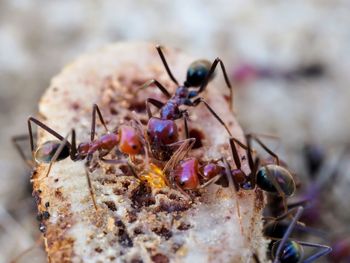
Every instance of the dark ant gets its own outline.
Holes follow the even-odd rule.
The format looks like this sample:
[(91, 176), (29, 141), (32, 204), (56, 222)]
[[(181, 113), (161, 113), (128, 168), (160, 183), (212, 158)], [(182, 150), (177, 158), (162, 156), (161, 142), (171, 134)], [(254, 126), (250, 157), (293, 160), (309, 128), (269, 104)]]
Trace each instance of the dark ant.
[[(141, 89), (147, 88), (153, 84), (169, 99), (164, 103), (158, 100), (151, 98), (146, 99), (146, 107), (149, 119), (147, 129), (148, 140), (150, 144), (151, 151), (156, 159), (163, 161), (169, 160), (172, 154), (171, 147), (177, 145), (179, 141), (178, 129), (175, 121), (183, 117), (186, 136), (188, 140), (189, 134), (187, 119), (189, 118), (187, 110), (180, 110), (180, 106), (183, 105), (191, 107), (195, 107), (202, 102), (210, 112), (225, 128), (231, 137), (229, 129), (223, 121), (202, 97), (198, 97), (205, 89), (208, 83), (212, 78), (218, 64), (220, 64), (226, 83), (230, 91), (230, 105), (232, 105), (233, 97), (233, 91), (230, 83), (223, 63), (220, 58), (216, 58), (212, 64), (208, 61), (204, 60), (198, 60), (193, 62), (189, 67), (187, 71), (187, 78), (183, 85), (180, 85), (173, 75), (170, 69), (160, 46), (155, 47), (170, 78), (177, 86), (175, 93), (171, 95), (164, 86), (157, 81), (153, 79), (144, 84)], [(160, 109), (160, 117), (153, 117), (150, 107), (151, 104)], [(197, 89), (189, 89), (200, 87)]]
[[(331, 247), (314, 243), (293, 240), (289, 239), (289, 237), (297, 224), (303, 212), (304, 208), (301, 206), (291, 209), (278, 217), (273, 219), (275, 221), (283, 220), (285, 218), (295, 212), (295, 214), (284, 233), (281, 240), (278, 236), (280, 235), (279, 231), (277, 232), (277, 228), (271, 228), (269, 234), (268, 238), (271, 238), (274, 242), (271, 249), (271, 256), (274, 263), (296, 263), (300, 262), (309, 263), (314, 261), (319, 258), (328, 254), (332, 251)], [(322, 249), (318, 252), (316, 252), (304, 260), (304, 252), (302, 246), (309, 247), (317, 248)], [(275, 237), (277, 234), (277, 238)]]
[[(117, 130), (110, 132), (107, 127), (98, 106), (94, 103), (93, 107), (92, 116), (91, 135), (90, 142), (82, 142), (76, 148), (76, 134), (74, 129), (71, 130), (71, 143), (68, 142), (67, 137), (65, 138), (49, 127), (37, 119), (32, 117), (27, 119), (30, 143), (33, 159), (38, 163), (49, 163), (49, 167), (45, 177), (47, 177), (54, 162), (62, 160), (68, 157), (73, 161), (77, 161), (86, 159), (85, 167), (89, 189), (95, 209), (97, 210), (97, 205), (95, 199), (90, 177), (89, 172), (90, 163), (95, 152), (99, 152), (99, 159), (107, 163), (109, 162), (128, 163), (127, 161), (119, 160), (110, 160), (103, 158), (116, 147), (118, 147), (119, 151), (130, 156), (131, 156), (141, 153), (142, 147), (142, 140), (137, 129), (131, 126), (125, 125), (120, 126)], [(32, 123), (40, 127), (58, 139), (59, 140), (51, 140), (47, 141), (35, 148), (32, 127)], [(96, 116), (96, 112), (99, 118), (99, 119), (106, 131), (106, 133), (95, 140)], [(24, 153), (17, 144), (21, 156), (25, 157)], [(22, 139), (22, 137), (17, 138)]]
[[(237, 191), (241, 188), (245, 190), (251, 190), (258, 186), (261, 190), (281, 196), (284, 202), (286, 211), (285, 198), (294, 194), (296, 187), (292, 174), (285, 168), (281, 164), (279, 157), (271, 150), (254, 134), (246, 134), (247, 145), (232, 137), (229, 139), (233, 158), (236, 168), (232, 170), (226, 160), (225, 161), (226, 167), (227, 165), (228, 176), (232, 177), (236, 191)], [(258, 157), (254, 161), (252, 156), (251, 143), (252, 138), (268, 153), (275, 159), (275, 163), (268, 163), (263, 164)], [(247, 151), (248, 162), (251, 173), (247, 175), (242, 169), (241, 160), (236, 147), (236, 143)]]

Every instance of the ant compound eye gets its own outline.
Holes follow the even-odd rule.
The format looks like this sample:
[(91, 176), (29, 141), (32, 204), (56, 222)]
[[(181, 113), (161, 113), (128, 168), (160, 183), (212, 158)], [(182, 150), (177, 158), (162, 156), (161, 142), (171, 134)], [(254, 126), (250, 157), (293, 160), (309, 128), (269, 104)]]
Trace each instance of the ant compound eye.
[(211, 65), (211, 63), (207, 60), (199, 60), (195, 61), (191, 64), (190, 65), (187, 72), (187, 77), (186, 82), (187, 86), (192, 87), (197, 87), (201, 85), (204, 81), (210, 69)]

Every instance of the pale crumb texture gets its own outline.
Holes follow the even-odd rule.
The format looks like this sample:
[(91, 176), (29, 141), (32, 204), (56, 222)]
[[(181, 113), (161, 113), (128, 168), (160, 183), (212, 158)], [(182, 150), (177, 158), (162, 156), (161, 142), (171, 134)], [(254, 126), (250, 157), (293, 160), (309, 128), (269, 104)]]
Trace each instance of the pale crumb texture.
[[(49, 177), (45, 178), (47, 165), (40, 165), (33, 174), (34, 188), (34, 195), (41, 213), (48, 212), (50, 216), (43, 219), (41, 228), (45, 234), (46, 249), (50, 262), (249, 262), (255, 262), (252, 256), (254, 252), (262, 262), (266, 262), (266, 241), (263, 237), (261, 215), (265, 200), (261, 191), (242, 191), (235, 193), (234, 189), (213, 185), (199, 191), (191, 203), (180, 191), (165, 187), (164, 189), (153, 189), (125, 171), (122, 166), (102, 164), (96, 157), (93, 161), (96, 167), (91, 175), (99, 209), (95, 212), (88, 189), (84, 166), (85, 161), (74, 161), (67, 159), (54, 164)], [(156, 52), (154, 44), (139, 43), (111, 45), (94, 53), (83, 56), (67, 67), (52, 81), (51, 85), (42, 98), (39, 107), (39, 116), (45, 123), (64, 136), (74, 127), (76, 129), (78, 142), (88, 141), (90, 136), (92, 104), (98, 103), (111, 130), (133, 118), (131, 111), (136, 111), (139, 119), (143, 122), (147, 121), (144, 105), (146, 96), (166, 100), (156, 88), (150, 88), (135, 95), (135, 90), (147, 80), (155, 78), (171, 90), (175, 88), (169, 79)], [(207, 160), (224, 156), (233, 165), (228, 144), (228, 135), (203, 106), (190, 110), (190, 127), (203, 133), (202, 146), (189, 154)], [(243, 133), (233, 114), (229, 112), (227, 98), (228, 91), (219, 80), (215, 79), (208, 87), (203, 96), (225, 121), (236, 138), (243, 140)], [(194, 60), (176, 50), (166, 49), (165, 53), (174, 74), (181, 83), (184, 79), (187, 67)], [(46, 133), (40, 131), (38, 141), (39, 145), (51, 137)], [(249, 171), (246, 159), (241, 151), (243, 170)], [(105, 130), (98, 123), (97, 136)], [(183, 139), (182, 120), (178, 124)], [(112, 153), (110, 158), (126, 158)], [(144, 156), (137, 156), (136, 161), (142, 161)], [(236, 204), (239, 204), (240, 218)]]

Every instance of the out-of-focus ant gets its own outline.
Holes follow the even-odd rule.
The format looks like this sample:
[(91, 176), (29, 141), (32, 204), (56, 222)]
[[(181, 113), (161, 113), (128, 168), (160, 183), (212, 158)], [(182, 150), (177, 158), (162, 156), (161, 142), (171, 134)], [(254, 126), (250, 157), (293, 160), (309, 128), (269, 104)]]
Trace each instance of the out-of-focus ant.
[[(70, 157), (71, 161), (77, 161), (86, 159), (85, 167), (89, 189), (95, 209), (97, 210), (97, 205), (95, 200), (94, 193), (89, 173), (89, 168), (94, 152), (99, 152), (99, 159), (108, 163), (109, 161), (123, 163), (121, 162), (127, 163), (127, 160), (108, 160), (103, 157), (108, 154), (116, 147), (118, 147), (119, 151), (130, 156), (131, 156), (141, 153), (143, 145), (142, 137), (137, 129), (128, 125), (122, 125), (112, 132), (109, 131), (102, 116), (101, 112), (98, 106), (94, 103), (93, 107), (92, 116), (91, 135), (90, 142), (83, 142), (76, 146), (76, 134), (73, 128), (71, 132), (71, 143), (61, 135), (37, 119), (32, 117), (27, 119), (30, 143), (33, 159), (37, 163), (48, 163), (49, 167), (45, 178), (49, 173), (53, 163)], [(32, 123), (40, 127), (59, 140), (50, 140), (45, 142), (37, 147), (34, 144), (34, 138), (32, 128)], [(99, 118), (99, 119), (106, 131), (106, 133), (95, 140), (96, 118), (96, 112)], [(21, 157), (25, 156), (20, 147), (16, 147), (20, 150)]]
[[(279, 229), (273, 227), (269, 229), (267, 238), (273, 239), (273, 243), (271, 249), (271, 256), (274, 263), (296, 263), (301, 262), (308, 263), (313, 262), (317, 259), (328, 254), (332, 251), (331, 247), (314, 243), (293, 240), (289, 238), (297, 224), (303, 212), (304, 208), (301, 206), (291, 209), (278, 217), (273, 219), (275, 221), (283, 220), (289, 215), (295, 213), (287, 228), (283, 230), (283, 235), (281, 240), (280, 237)], [(317, 252), (304, 259), (304, 252), (303, 247), (311, 247), (321, 249)], [(265, 235), (266, 233), (266, 225), (265, 228)]]
[[(285, 198), (294, 194), (296, 188), (292, 174), (285, 168), (281, 164), (279, 157), (271, 150), (254, 134), (246, 134), (247, 146), (238, 140), (232, 137), (229, 140), (232, 152), (233, 159), (236, 166), (235, 170), (231, 168), (226, 159), (225, 160), (226, 169), (233, 181), (237, 192), (241, 188), (245, 190), (249, 190), (253, 189), (257, 186), (263, 190), (270, 193), (277, 194), (282, 197), (286, 208)], [(267, 163), (263, 164), (258, 157), (253, 160), (251, 145), (251, 140), (253, 139), (268, 153), (275, 159), (275, 163)], [(251, 173), (247, 175), (242, 169), (241, 159), (237, 150), (236, 143), (247, 151), (248, 163)]]
[(295, 69), (285, 70), (276, 69), (276, 68), (260, 66), (247, 63), (243, 63), (233, 70), (232, 79), (237, 85), (246, 83), (251, 80), (262, 79), (281, 79), (288, 80), (309, 79), (313, 79), (318, 78), (322, 76), (326, 73), (326, 69), (324, 65), (320, 63), (313, 63), (305, 65), (302, 65)]
[[(170, 159), (172, 152), (171, 147), (180, 143), (179, 140), (178, 129), (175, 120), (183, 118), (186, 136), (187, 140), (189, 137), (189, 133), (187, 121), (188, 117), (187, 109), (183, 110), (179, 107), (183, 105), (190, 107), (195, 107), (202, 102), (210, 112), (225, 128), (231, 137), (231, 133), (225, 123), (202, 97), (198, 97), (206, 88), (209, 81), (213, 78), (216, 67), (220, 64), (226, 83), (230, 91), (230, 105), (232, 105), (233, 97), (233, 91), (223, 63), (220, 58), (216, 58), (213, 63), (205, 60), (198, 60), (193, 62), (189, 67), (187, 71), (187, 78), (183, 85), (180, 85), (173, 75), (166, 60), (161, 47), (157, 45), (156, 49), (170, 78), (177, 86), (175, 93), (171, 95), (164, 86), (157, 81), (153, 79), (144, 84), (141, 89), (147, 88), (153, 84), (169, 99), (164, 103), (158, 100), (151, 98), (146, 99), (146, 107), (149, 118), (147, 129), (148, 140), (150, 144), (151, 151), (156, 159), (164, 161)], [(160, 109), (160, 117), (153, 117), (150, 107), (151, 104)]]

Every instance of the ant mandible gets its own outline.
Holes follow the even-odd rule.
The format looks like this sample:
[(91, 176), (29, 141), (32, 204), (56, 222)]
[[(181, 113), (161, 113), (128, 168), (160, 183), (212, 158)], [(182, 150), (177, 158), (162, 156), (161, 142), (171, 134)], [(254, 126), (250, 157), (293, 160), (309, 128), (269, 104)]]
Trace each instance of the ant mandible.
[[(230, 176), (232, 177), (236, 191), (239, 191), (240, 188), (247, 190), (255, 189), (256, 185), (262, 190), (271, 193), (277, 194), (282, 197), (285, 209), (287, 212), (287, 207), (285, 198), (294, 194), (296, 187), (292, 174), (280, 164), (279, 157), (271, 150), (254, 134), (246, 134), (247, 146), (238, 140), (232, 137), (229, 140), (233, 158), (233, 159), (237, 168), (232, 170), (226, 159), (224, 159), (224, 163)], [(261, 165), (258, 156), (254, 161), (252, 156), (251, 143), (252, 138), (267, 152), (275, 159), (276, 163), (274, 164), (269, 163)], [(251, 172), (247, 175), (242, 169), (241, 160), (235, 144), (237, 144), (247, 151), (248, 163)]]
[[(123, 163), (128, 163), (126, 160), (110, 160), (103, 158), (116, 147), (118, 147), (119, 151), (130, 156), (134, 156), (142, 152), (142, 139), (136, 128), (128, 125), (121, 125), (119, 128), (112, 132), (109, 131), (106, 125), (98, 105), (94, 104), (93, 107), (92, 116), (91, 135), (90, 142), (83, 142), (76, 146), (76, 134), (73, 128), (71, 132), (71, 143), (68, 142), (67, 137), (64, 137), (34, 117), (29, 117), (27, 122), (29, 134), (30, 143), (33, 159), (37, 163), (49, 163), (49, 167), (45, 177), (47, 177), (54, 162), (62, 160), (68, 157), (73, 161), (77, 161), (86, 159), (85, 167), (89, 189), (95, 209), (97, 210), (97, 206), (88, 169), (94, 153), (98, 151), (99, 153), (99, 159), (108, 163), (109, 161)], [(49, 140), (45, 142), (37, 147), (34, 146), (34, 138), (32, 128), (32, 123), (40, 127), (58, 139), (59, 140)], [(96, 112), (99, 118), (99, 119), (106, 131), (106, 133), (95, 140), (96, 118)], [(16, 145), (17, 149), (19, 149), (22, 157), (24, 156), (23, 151)], [(16, 138), (12, 140), (16, 143)], [(23, 137), (19, 137), (20, 141)]]
[[(203, 103), (213, 116), (223, 125), (230, 136), (232, 135), (225, 123), (202, 97), (198, 97), (205, 89), (208, 83), (212, 78), (218, 64), (220, 64), (226, 83), (230, 91), (230, 105), (232, 105), (233, 95), (232, 87), (229, 80), (223, 63), (220, 58), (216, 58), (212, 64), (206, 60), (198, 60), (193, 62), (189, 67), (187, 71), (187, 78), (183, 85), (180, 85), (173, 75), (166, 60), (161, 47), (157, 46), (156, 48), (164, 66), (170, 78), (177, 86), (175, 93), (171, 95), (164, 86), (154, 79), (150, 80), (139, 89), (145, 89), (153, 84), (169, 99), (164, 103), (158, 100), (151, 98), (146, 99), (146, 107), (149, 118), (147, 129), (148, 140), (150, 144), (151, 151), (156, 159), (164, 161), (170, 159), (172, 152), (169, 148), (180, 143), (177, 126), (174, 121), (183, 117), (186, 136), (187, 140), (189, 137), (188, 123), (187, 125), (188, 114), (187, 110), (180, 110), (180, 106), (183, 105), (191, 107), (195, 107), (201, 103)], [(150, 104), (160, 109), (160, 117), (156, 117), (152, 116)], [(199, 89), (190, 89), (195, 87), (199, 87)]]

